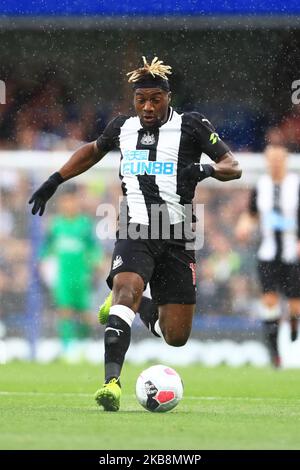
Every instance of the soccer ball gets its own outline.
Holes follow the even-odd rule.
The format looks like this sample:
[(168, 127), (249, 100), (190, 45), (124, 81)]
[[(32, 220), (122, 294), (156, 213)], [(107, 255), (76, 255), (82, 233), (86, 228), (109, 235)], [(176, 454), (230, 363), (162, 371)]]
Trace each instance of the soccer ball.
[(183, 397), (183, 384), (181, 378), (175, 370), (165, 365), (155, 365), (143, 371), (139, 376), (136, 383), (136, 394), (138, 402), (147, 410), (153, 412), (164, 412), (169, 411), (175, 407)]

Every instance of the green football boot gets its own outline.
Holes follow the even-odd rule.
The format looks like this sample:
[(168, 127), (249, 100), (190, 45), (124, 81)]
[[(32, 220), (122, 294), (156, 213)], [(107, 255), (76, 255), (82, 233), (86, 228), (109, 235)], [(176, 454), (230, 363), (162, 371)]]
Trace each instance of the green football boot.
[(121, 388), (119, 384), (118, 379), (114, 378), (107, 383), (103, 385), (103, 387), (96, 391), (95, 395), (95, 399), (98, 405), (103, 407), (105, 411), (118, 411), (120, 406)]
[(112, 292), (110, 292), (110, 293), (105, 300), (103, 304), (99, 307), (98, 316), (99, 323), (103, 325), (107, 324), (109, 313), (112, 303)]

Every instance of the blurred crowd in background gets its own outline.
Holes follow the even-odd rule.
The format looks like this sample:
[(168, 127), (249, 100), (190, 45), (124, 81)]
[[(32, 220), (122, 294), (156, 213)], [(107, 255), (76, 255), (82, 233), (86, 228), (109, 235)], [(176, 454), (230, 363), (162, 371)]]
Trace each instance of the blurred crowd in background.
[[(85, 142), (95, 140), (116, 113), (133, 113), (132, 98), (126, 79), (126, 73), (135, 68), (142, 54), (150, 58), (155, 54), (174, 67), (171, 82), (173, 106), (180, 112), (194, 110), (201, 112), (209, 118), (233, 151), (262, 152), (266, 142), (286, 144), (292, 152), (300, 152), (300, 105), (291, 101), (293, 81), (299, 79), (300, 35), (298, 30), (220, 30), (217, 35), (212, 30), (162, 31), (154, 35), (150, 31), (94, 30), (80, 31), (33, 31), (21, 30), (1, 32), (0, 51), (1, 55), (0, 78), (6, 84), (6, 105), (0, 105), (0, 150), (29, 150), (72, 151)], [(114, 239), (104, 241), (97, 238), (97, 224), (96, 209), (99, 203), (108, 202), (116, 206), (120, 192), (119, 183), (108, 186), (100, 171), (89, 184), (77, 179), (71, 199), (63, 201), (63, 190), (49, 205), (46, 216), (36, 219), (40, 232), (38, 252), (38, 294), (42, 311), (41, 333), (47, 336), (56, 332), (62, 339), (91, 333), (96, 323), (97, 308), (108, 292), (105, 280), (109, 269)], [(219, 189), (200, 187), (195, 200), (205, 205), (205, 247), (198, 252), (198, 273), (197, 314), (253, 316), (256, 312), (257, 287), (255, 268), (255, 244), (239, 245), (233, 237), (233, 227), (240, 213), (246, 208), (249, 194), (248, 189), (225, 186)], [(24, 326), (24, 318), (30, 314), (31, 302), (29, 287), (32, 280), (32, 253), (35, 246), (32, 239), (33, 221), (26, 203), (36, 184), (31, 179), (32, 172), (2, 171), (0, 179), (0, 240), (2, 248), (0, 255), (0, 320), (6, 327), (9, 334), (17, 334)], [(88, 298), (81, 298), (75, 305), (68, 305), (55, 282), (58, 266), (68, 265), (72, 271), (72, 261), (82, 249), (91, 249), (88, 265), (77, 266), (84, 274)], [(66, 211), (71, 211), (76, 198), (76, 223), (68, 224)], [(82, 216), (90, 229), (89, 234), (81, 234)], [(81, 285), (74, 278), (69, 287), (75, 291)], [(74, 248), (65, 254), (65, 245)], [(75, 242), (79, 241), (86, 240), (85, 246)]]
[(55, 78), (55, 74), (47, 73), (42, 79), (38, 86), (33, 88), (13, 77), (6, 82), (6, 94), (7, 106), (0, 106), (0, 141), (2, 149), (45, 150), (73, 150), (85, 142), (95, 140), (104, 128), (110, 117), (110, 109), (98, 109), (92, 104), (87, 103), (81, 106), (75, 104), (70, 98), (65, 84)]
[[(194, 110), (201, 112), (214, 124), (221, 135), (234, 151), (262, 151), (266, 140), (272, 142), (285, 142), (294, 153), (300, 151), (300, 108), (297, 102), (298, 95), (293, 84), (299, 80), (300, 35), (298, 30), (221, 30), (216, 34), (210, 30), (171, 31), (167, 30), (154, 35), (150, 31), (140, 30), (132, 32), (124, 30), (48, 31), (41, 32), (27, 30), (5, 31), (1, 33), (0, 52), (1, 56), (0, 79), (6, 83), (6, 106), (0, 105), (0, 149), (72, 150), (81, 143), (95, 139), (102, 131), (109, 120), (117, 113), (132, 113), (132, 96), (125, 73), (135, 68), (144, 54), (150, 59), (154, 54), (173, 67), (173, 74), (170, 79), (173, 105), (179, 112)], [(292, 93), (297, 100), (292, 100)]]
[[(109, 271), (114, 241), (114, 234), (104, 240), (100, 240), (97, 225), (102, 219), (95, 215), (99, 203), (112, 204), (118, 210), (119, 183), (105, 185), (104, 178), (98, 170), (89, 183), (65, 183), (47, 207), (47, 214), (40, 218), (32, 218), (26, 204), (32, 191), (33, 181), (28, 179), (28, 173), (8, 170), (1, 173), (0, 183), (1, 195), (0, 228), (1, 251), (0, 258), (0, 321), (4, 323), (10, 334), (23, 334), (29, 307), (33, 303), (29, 299), (29, 286), (32, 281), (32, 256), (38, 245), (38, 295), (42, 321), (40, 326), (43, 336), (58, 334), (67, 341), (69, 337), (92, 334), (97, 323), (97, 310), (109, 291), (105, 281)], [(197, 254), (197, 315), (255, 316), (257, 291), (255, 268), (255, 246), (239, 245), (234, 239), (233, 226), (241, 211), (245, 209), (248, 199), (248, 190), (242, 189), (200, 187), (197, 191), (195, 201), (204, 205), (204, 246)]]
[[(72, 96), (67, 84), (56, 76), (55, 71), (48, 71), (41, 78), (37, 86), (23, 82), (17, 79), (13, 73), (6, 82), (7, 105), (0, 107), (0, 141), (1, 149), (44, 150), (50, 150), (59, 151), (76, 149), (79, 145), (96, 139), (101, 133), (107, 124), (118, 112), (122, 111), (127, 114), (132, 110), (112, 101), (108, 102), (102, 101), (100, 105), (90, 100), (83, 103), (78, 102)], [(267, 110), (264, 116), (250, 109), (247, 105), (239, 105), (237, 112), (233, 103), (229, 101), (216, 113), (216, 104), (202, 103), (196, 103), (192, 105), (187, 98), (180, 101), (177, 109), (181, 112), (192, 109), (205, 114), (214, 124), (219, 132), (234, 151), (261, 151), (265, 143), (284, 143), (293, 152), (300, 152), (300, 105), (295, 104), (290, 106), (284, 115), (270, 118)], [(174, 100), (175, 107), (178, 100), (175, 93)], [(231, 116), (236, 112), (234, 120)]]

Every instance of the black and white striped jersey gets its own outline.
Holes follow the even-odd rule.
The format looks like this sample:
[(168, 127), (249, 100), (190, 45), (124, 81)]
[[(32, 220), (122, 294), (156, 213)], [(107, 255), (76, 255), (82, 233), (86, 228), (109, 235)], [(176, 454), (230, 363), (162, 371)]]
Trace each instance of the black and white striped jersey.
[(210, 122), (201, 114), (194, 112), (179, 114), (170, 107), (167, 121), (162, 126), (150, 129), (143, 128), (138, 117), (118, 116), (109, 123), (102, 134), (97, 140), (98, 148), (106, 152), (118, 149), (121, 155), (119, 176), (122, 182), (122, 190), (127, 202), (127, 209), (130, 223), (149, 225), (151, 214), (151, 204), (165, 205), (171, 225), (182, 222), (185, 217), (185, 204), (191, 203), (180, 180), (180, 171), (191, 163), (200, 161), (201, 152), (205, 152), (215, 162), (229, 150), (226, 144), (221, 140)]
[(259, 219), (261, 236), (261, 242), (258, 251), (258, 259), (262, 261), (269, 261), (278, 260), (287, 263), (294, 263), (298, 261), (297, 246), (297, 242), (300, 238), (300, 177), (296, 174), (291, 173), (286, 175), (281, 184), (275, 184), (269, 175), (264, 175), (260, 177), (254, 190), (252, 191), (249, 210), (252, 215), (258, 215)]

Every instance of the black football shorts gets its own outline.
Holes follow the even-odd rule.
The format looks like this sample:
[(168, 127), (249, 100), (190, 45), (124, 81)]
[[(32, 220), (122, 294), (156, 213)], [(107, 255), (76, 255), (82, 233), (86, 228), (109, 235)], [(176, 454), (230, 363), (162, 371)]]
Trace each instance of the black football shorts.
[(300, 298), (300, 266), (298, 263), (292, 264), (287, 264), (280, 261), (258, 261), (258, 273), (263, 293), (274, 292), (281, 293), (288, 298)]
[(139, 274), (144, 281), (145, 287), (150, 282), (151, 293), (153, 301), (158, 305), (163, 305), (172, 303), (179, 304), (195, 304), (196, 300), (196, 284), (195, 255), (194, 250), (186, 250), (184, 244), (168, 240), (147, 240), (141, 239), (133, 240), (129, 238), (127, 239), (117, 239), (112, 257), (111, 270), (107, 280), (108, 286), (112, 289), (114, 276), (119, 273), (124, 272), (133, 272)]

